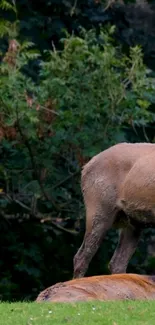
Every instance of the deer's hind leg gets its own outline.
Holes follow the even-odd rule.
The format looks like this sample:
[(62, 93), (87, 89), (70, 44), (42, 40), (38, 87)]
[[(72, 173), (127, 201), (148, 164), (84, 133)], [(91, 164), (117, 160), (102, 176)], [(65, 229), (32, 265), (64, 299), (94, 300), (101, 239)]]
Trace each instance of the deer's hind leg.
[(112, 226), (115, 220), (117, 214), (114, 202), (112, 205), (112, 200), (106, 201), (102, 200), (99, 193), (94, 193), (94, 187), (92, 191), (93, 192), (89, 191), (89, 196), (85, 194), (86, 217), (86, 230), (83, 242), (81, 246), (76, 254), (74, 258), (74, 273), (73, 278), (79, 278), (84, 276), (93, 257), (97, 251), (101, 243), (107, 232)]
[(125, 228), (120, 230), (120, 234), (119, 241), (113, 256), (109, 264), (109, 268), (112, 274), (113, 273), (126, 273), (126, 271), (129, 261), (134, 253), (136, 249), (141, 235), (142, 230), (140, 227), (138, 228), (133, 227), (135, 226), (129, 225)]

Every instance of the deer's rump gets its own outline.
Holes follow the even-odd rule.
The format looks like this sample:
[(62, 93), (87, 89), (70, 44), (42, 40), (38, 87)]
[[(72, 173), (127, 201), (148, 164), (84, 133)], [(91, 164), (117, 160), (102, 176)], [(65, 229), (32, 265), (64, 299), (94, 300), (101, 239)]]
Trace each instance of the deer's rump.
[(155, 300), (155, 281), (153, 276), (147, 276), (132, 274), (114, 274), (110, 275), (87, 277), (73, 280), (62, 283), (58, 283), (46, 289), (39, 294), (36, 300), (38, 302), (48, 301), (55, 302), (76, 302), (80, 301), (101, 300), (99, 301), (112, 300)]

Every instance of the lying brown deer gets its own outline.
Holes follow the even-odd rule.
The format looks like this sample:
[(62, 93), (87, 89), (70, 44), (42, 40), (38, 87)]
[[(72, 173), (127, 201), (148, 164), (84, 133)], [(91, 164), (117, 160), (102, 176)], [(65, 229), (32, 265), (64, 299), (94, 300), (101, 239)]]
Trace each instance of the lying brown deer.
[(47, 301), (58, 302), (76, 302), (80, 301), (101, 300), (101, 301), (108, 300), (155, 300), (155, 276), (147, 276), (132, 274), (114, 274), (112, 275), (96, 276), (86, 278), (76, 279), (62, 283), (58, 283), (48, 288), (39, 294), (36, 301), (39, 302)]
[(155, 226), (155, 144), (145, 143), (137, 143), (133, 144), (127, 143), (121, 143), (109, 148), (92, 158), (83, 168), (81, 182), (86, 211), (86, 230), (83, 242), (74, 258), (74, 278), (83, 277), (88, 269), (89, 264), (99, 247), (108, 230), (113, 226), (121, 229), (118, 245), (110, 262), (109, 266), (111, 273), (126, 273), (126, 269), (129, 261), (136, 249), (142, 230), (146, 227)]

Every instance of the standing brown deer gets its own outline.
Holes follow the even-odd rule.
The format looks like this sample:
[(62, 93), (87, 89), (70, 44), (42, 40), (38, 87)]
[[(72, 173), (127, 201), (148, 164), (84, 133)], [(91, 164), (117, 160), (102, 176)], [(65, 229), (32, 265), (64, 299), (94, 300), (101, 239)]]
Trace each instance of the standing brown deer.
[(86, 230), (83, 242), (74, 258), (74, 278), (79, 278), (84, 276), (88, 268), (89, 264), (99, 247), (108, 230), (113, 226), (120, 228), (120, 235), (118, 245), (110, 262), (109, 266), (111, 273), (125, 273), (129, 261), (135, 251), (142, 231), (144, 227), (155, 226), (155, 144), (147, 143), (122, 143), (111, 147), (92, 158), (83, 168), (81, 181), (82, 189), (86, 211)]

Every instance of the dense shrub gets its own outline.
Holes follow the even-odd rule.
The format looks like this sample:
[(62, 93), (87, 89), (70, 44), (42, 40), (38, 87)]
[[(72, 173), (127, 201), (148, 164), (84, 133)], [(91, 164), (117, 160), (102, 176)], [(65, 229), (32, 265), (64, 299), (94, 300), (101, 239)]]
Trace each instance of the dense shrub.
[[(52, 50), (41, 51), (34, 43), (25, 40), (21, 33), (21, 27), (17, 19), (18, 7), (5, 8), (11, 15), (12, 11), (16, 18), (4, 21), (0, 29), (2, 46), (0, 72), (0, 217), (1, 244), (0, 249), (0, 270), (1, 274), (0, 285), (1, 299), (33, 298), (40, 289), (58, 281), (69, 279), (72, 274), (72, 259), (82, 237), (77, 236), (79, 228), (84, 230), (84, 211), (80, 188), (80, 169), (92, 156), (111, 145), (123, 141), (154, 141), (154, 122), (155, 118), (154, 109), (154, 80), (144, 65), (142, 52), (139, 46), (131, 47), (128, 55), (124, 55), (121, 46), (116, 45), (114, 38), (116, 29), (112, 27), (86, 30), (78, 28), (78, 35), (71, 35), (64, 31), (62, 40), (57, 47), (52, 42)], [(117, 234), (112, 230), (108, 235), (102, 248), (92, 264), (89, 274), (108, 272), (107, 265), (117, 241)], [(130, 270), (140, 272), (152, 272), (154, 259), (148, 260), (146, 245), (143, 238), (139, 249), (130, 264)], [(145, 242), (149, 238), (146, 233)], [(31, 66), (35, 74), (30, 71)]]

